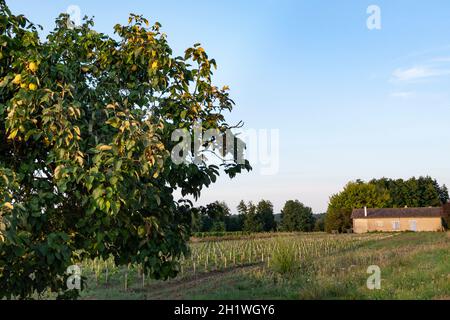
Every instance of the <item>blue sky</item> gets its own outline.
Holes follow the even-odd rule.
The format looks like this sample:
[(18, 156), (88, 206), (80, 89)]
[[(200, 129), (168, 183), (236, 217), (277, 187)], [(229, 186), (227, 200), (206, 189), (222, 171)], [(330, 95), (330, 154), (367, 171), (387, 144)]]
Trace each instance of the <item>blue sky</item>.
[[(450, 2), (444, 0), (418, 1), (309, 0), (211, 1), (201, 0), (193, 1), (88, 1), (82, 0), (56, 1), (6, 0), (15, 13), (23, 13), (49, 31), (56, 16), (72, 5), (79, 6), (83, 15), (95, 16), (97, 30), (111, 34), (115, 23), (126, 23), (129, 12), (143, 14), (151, 20), (161, 22), (175, 53), (179, 54), (198, 41), (219, 64), (215, 82), (219, 85), (229, 85), (237, 107), (229, 116), (230, 122), (243, 120), (247, 128), (262, 129), (280, 129), (280, 169), (276, 175), (262, 176), (257, 163), (254, 171), (232, 180), (224, 178), (203, 193), (201, 203), (224, 199), (233, 209), (241, 199), (257, 201), (263, 198), (271, 200), (279, 212), (286, 200), (297, 199), (312, 207), (315, 212), (325, 212), (330, 195), (339, 191), (349, 180), (379, 177), (405, 178), (421, 175), (431, 175), (441, 183), (450, 184)], [(368, 5), (377, 4), (381, 10), (381, 30), (369, 30), (366, 25)]]

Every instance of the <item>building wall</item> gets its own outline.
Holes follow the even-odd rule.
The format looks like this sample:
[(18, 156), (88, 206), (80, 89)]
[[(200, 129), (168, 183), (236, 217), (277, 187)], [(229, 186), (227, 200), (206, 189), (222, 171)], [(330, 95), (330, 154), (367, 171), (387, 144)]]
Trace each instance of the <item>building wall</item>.
[(353, 219), (353, 232), (356, 233), (364, 233), (368, 232), (368, 219)]
[(382, 232), (390, 232), (415, 231), (419, 232), (432, 231), (430, 232), (438, 231), (442, 231), (443, 227), (442, 224), (442, 220), (440, 217), (424, 218), (379, 218), (357, 219), (353, 219), (353, 229), (355, 233), (362, 233), (379, 231)]

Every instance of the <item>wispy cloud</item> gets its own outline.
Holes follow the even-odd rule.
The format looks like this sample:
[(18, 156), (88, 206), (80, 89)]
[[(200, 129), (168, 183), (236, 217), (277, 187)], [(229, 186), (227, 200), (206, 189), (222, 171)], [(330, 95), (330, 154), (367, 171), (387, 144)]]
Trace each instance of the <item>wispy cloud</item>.
[(431, 59), (430, 61), (433, 62), (450, 62), (450, 56), (444, 56), (442, 57), (436, 57)]
[(391, 97), (396, 98), (406, 99), (411, 98), (415, 96), (415, 92), (394, 92), (390, 94)]
[(427, 66), (416, 66), (411, 68), (403, 69), (399, 68), (395, 70), (392, 75), (392, 81), (399, 82), (403, 82), (420, 80), (443, 76), (450, 75), (450, 69), (435, 68)]

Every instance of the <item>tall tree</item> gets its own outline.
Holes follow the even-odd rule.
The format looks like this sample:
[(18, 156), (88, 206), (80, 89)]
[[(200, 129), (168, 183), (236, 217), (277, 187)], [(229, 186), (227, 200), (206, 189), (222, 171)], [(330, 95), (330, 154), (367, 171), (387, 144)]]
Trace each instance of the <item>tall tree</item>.
[(237, 210), (240, 215), (246, 215), (248, 210), (247, 206), (244, 200), (241, 200), (237, 207)]
[(445, 184), (440, 188), (439, 189), (439, 197), (442, 204), (444, 204), (448, 203), (450, 199), (449, 196), (449, 192), (447, 187)]
[(226, 231), (226, 222), (231, 213), (231, 212), (228, 206), (225, 202), (217, 201), (201, 207), (196, 210), (198, 216), (199, 217), (195, 216), (196, 225), (200, 225), (200, 230), (197, 230), (202, 232), (219, 231)]
[(273, 204), (269, 201), (265, 200), (261, 200), (258, 204), (256, 210), (257, 217), (260, 222), (262, 226), (263, 231), (268, 232), (276, 230), (276, 224), (274, 216)]
[(244, 231), (244, 229), (245, 221), (248, 209), (246, 204), (245, 201), (241, 200), (237, 207), (238, 215), (230, 215), (227, 219), (226, 223), (226, 227), (227, 231)]
[(385, 207), (389, 204), (390, 198), (389, 192), (385, 189), (372, 183), (365, 183), (361, 181), (357, 181), (348, 183), (342, 192), (334, 195), (330, 198), (328, 209), (325, 220), (325, 228), (327, 232), (335, 231), (344, 232), (352, 227), (351, 215), (352, 209), (357, 208), (369, 207), (374, 208), (381, 208)]
[(314, 222), (313, 213), (311, 208), (306, 206), (298, 200), (288, 200), (285, 204), (282, 210), (282, 229), (285, 231), (298, 231), (307, 232), (312, 231), (314, 226)]
[[(229, 127), (223, 114), (234, 106), (226, 87), (220, 89), (212, 83), (212, 72), (216, 64), (199, 44), (187, 49), (183, 57), (174, 57), (159, 23), (151, 24), (142, 16), (130, 15), (129, 25), (115, 25), (115, 38), (95, 31), (92, 20), (86, 19), (81, 27), (73, 28), (67, 15), (61, 15), (56, 21), (56, 27), (43, 42), (37, 28), (23, 16), (12, 15), (4, 0), (0, 0), (0, 156), (0, 213), (4, 227), (0, 240), (0, 298), (26, 298), (49, 289), (63, 297), (75, 297), (79, 291), (66, 291), (67, 267), (87, 258), (113, 257), (117, 265), (139, 263), (152, 278), (165, 279), (177, 275), (179, 257), (187, 252), (192, 209), (187, 201), (176, 202), (173, 194), (178, 188), (183, 196), (199, 197), (201, 190), (215, 182), (220, 169), (201, 160), (176, 164), (171, 159), (171, 150), (180, 143), (171, 140), (175, 129), (183, 129), (192, 135), (195, 123), (203, 122), (202, 130), (216, 129), (224, 133)], [(250, 169), (248, 162), (225, 161), (221, 164), (231, 178), (244, 169)]]
[(243, 231), (250, 232), (259, 232), (263, 231), (263, 226), (261, 222), (258, 218), (256, 211), (256, 206), (251, 202), (249, 202), (247, 206), (246, 205), (247, 209), (244, 220), (244, 227)]
[(228, 206), (225, 202), (221, 201), (216, 201), (212, 203), (207, 205), (207, 213), (210, 218), (215, 221), (225, 221), (225, 218), (231, 214), (231, 212)]

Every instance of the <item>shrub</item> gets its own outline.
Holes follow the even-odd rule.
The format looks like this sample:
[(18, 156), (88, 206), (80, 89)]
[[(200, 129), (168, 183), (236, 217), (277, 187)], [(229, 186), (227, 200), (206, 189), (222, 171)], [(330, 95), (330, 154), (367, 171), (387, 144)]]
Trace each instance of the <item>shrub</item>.
[(273, 251), (271, 262), (271, 267), (273, 271), (280, 274), (285, 276), (287, 275), (291, 275), (297, 270), (299, 266), (299, 262), (296, 255), (296, 251), (295, 247), (289, 242), (285, 240), (280, 240), (277, 244), (277, 249)]

